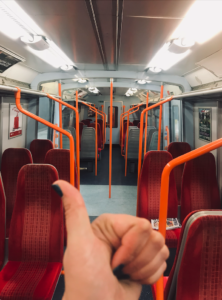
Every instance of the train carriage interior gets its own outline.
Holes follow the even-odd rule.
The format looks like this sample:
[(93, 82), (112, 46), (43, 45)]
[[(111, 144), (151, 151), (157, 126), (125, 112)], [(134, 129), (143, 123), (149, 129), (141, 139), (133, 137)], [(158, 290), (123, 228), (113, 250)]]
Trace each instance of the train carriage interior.
[(67, 235), (62, 200), (50, 186), (59, 178), (68, 182), (81, 192), (91, 224), (99, 216), (106, 213), (131, 215), (148, 220), (154, 229), (160, 231), (170, 252), (166, 270), (155, 285), (143, 285), (139, 300), (220, 300), (222, 291), (222, 125), (222, 0), (161, 0), (0, 0), (0, 241), (0, 300), (37, 300), (62, 299), (65, 290), (63, 257), (67, 244)]

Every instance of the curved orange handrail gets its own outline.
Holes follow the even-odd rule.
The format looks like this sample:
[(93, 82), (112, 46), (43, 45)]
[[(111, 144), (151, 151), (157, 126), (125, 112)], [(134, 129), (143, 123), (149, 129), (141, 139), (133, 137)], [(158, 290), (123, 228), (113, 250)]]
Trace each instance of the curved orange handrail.
[[(60, 132), (68, 137), (70, 141), (70, 183), (74, 186), (75, 184), (75, 180), (74, 163), (74, 141), (73, 137), (70, 133), (51, 123), (33, 114), (22, 108), (20, 101), (21, 99), (21, 89), (17, 87), (18, 92), (15, 92), (15, 99), (16, 105), (20, 112), (37, 121), (59, 132)], [(66, 105), (66, 103), (58, 99), (55, 100), (59, 102), (60, 103)], [(76, 115), (76, 119), (78, 120), (78, 112)], [(78, 185), (79, 183), (79, 177), (78, 179)], [(78, 141), (77, 143), (77, 148), (78, 146)]]
[[(143, 126), (140, 126), (139, 146), (138, 161), (138, 173), (137, 190), (137, 212), (138, 210), (138, 196), (139, 184), (139, 180), (141, 169), (142, 152), (142, 148), (143, 130)], [(167, 99), (160, 102), (156, 104), (149, 107), (142, 111), (140, 119), (140, 124), (143, 124), (144, 116), (145, 112), (155, 108), (164, 104), (165, 103), (169, 102), (174, 99), (173, 98), (172, 96), (168, 98)]]
[[(144, 155), (146, 154), (146, 150), (147, 136), (147, 126), (148, 112), (146, 112), (145, 128), (144, 131), (145, 129), (144, 136)], [(147, 91), (146, 107), (147, 108), (148, 108), (149, 94)]]
[(168, 126), (165, 126), (165, 130), (167, 134), (164, 138), (164, 140), (168, 141), (167, 142), (167, 146), (165, 147), (164, 148), (166, 151), (170, 143), (170, 135)]
[[(53, 149), (58, 148), (58, 146), (59, 145), (55, 144), (55, 139), (58, 138), (59, 135), (56, 133), (56, 130), (53, 130)], [(58, 124), (54, 124), (57, 126), (58, 126)]]
[[(126, 142), (125, 157), (125, 176), (127, 176), (127, 164), (128, 148), (128, 143), (129, 127), (129, 116), (134, 113), (138, 111), (139, 109), (139, 107), (137, 107), (135, 111), (129, 113), (129, 112), (128, 110), (127, 121), (127, 129), (126, 138)], [(121, 145), (122, 147), (124, 146), (122, 145)]]
[[(60, 102), (59, 107), (59, 126), (62, 130), (62, 105)], [(61, 83), (59, 83), (58, 86), (58, 91), (59, 95), (61, 98), (62, 100), (62, 92)], [(60, 143), (60, 149), (63, 149), (63, 147), (62, 134), (60, 131), (60, 139), (59, 137)]]
[[(166, 165), (163, 171), (161, 179), (160, 203), (159, 220), (159, 231), (163, 236), (165, 239), (166, 231), (166, 222), (168, 205), (169, 183), (169, 179), (171, 171), (177, 166), (193, 159), (204, 154), (214, 150), (222, 146), (222, 138), (208, 144), (183, 155), (172, 160)], [(157, 300), (162, 300), (164, 299), (163, 276), (158, 280), (157, 285)]]
[[(80, 176), (79, 178), (80, 172), (80, 163), (79, 146), (79, 115), (78, 110), (74, 107), (61, 100), (58, 99), (48, 94), (47, 95), (48, 98), (53, 100), (65, 106), (66, 106), (74, 111), (76, 115), (76, 148), (76, 155), (77, 167), (78, 187), (80, 190)], [(71, 151), (71, 144), (70, 146), (70, 153)], [(73, 149), (74, 153), (75, 151), (74, 149)], [(72, 147), (74, 148), (74, 146)], [(71, 165), (71, 162), (70, 163)]]

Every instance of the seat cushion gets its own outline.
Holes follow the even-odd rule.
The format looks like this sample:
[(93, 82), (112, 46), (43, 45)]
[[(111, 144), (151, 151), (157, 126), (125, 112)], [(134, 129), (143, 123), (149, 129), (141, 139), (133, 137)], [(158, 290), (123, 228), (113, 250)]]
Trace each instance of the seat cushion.
[(181, 228), (176, 228), (178, 229), (170, 230), (166, 230), (166, 245), (170, 248), (177, 248), (178, 242), (180, 236)]
[(9, 261), (0, 273), (0, 300), (15, 300), (20, 299), (29, 300), (33, 299), (50, 300), (52, 297), (57, 283), (59, 278), (62, 267), (62, 263), (32, 262), (17, 262)]

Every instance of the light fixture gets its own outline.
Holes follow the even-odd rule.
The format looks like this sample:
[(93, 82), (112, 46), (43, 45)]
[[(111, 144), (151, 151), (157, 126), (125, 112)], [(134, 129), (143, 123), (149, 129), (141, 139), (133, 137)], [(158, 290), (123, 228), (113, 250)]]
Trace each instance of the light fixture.
[(130, 88), (130, 90), (129, 88), (125, 94), (127, 97), (132, 96), (134, 95), (132, 94), (135, 94), (138, 90), (135, 88)]
[[(52, 41), (47, 38), (45, 33), (32, 19), (14, 0), (0, 0), (0, 31), (12, 39), (20, 39), (27, 45), (27, 49), (35, 55), (49, 64), (56, 68), (67, 65), (72, 67), (75, 65), (60, 48)], [(64, 68), (67, 70), (67, 67)]]
[(196, 42), (201, 44), (212, 38), (214, 36), (218, 34), (222, 29), (222, 21), (221, 17), (222, 5), (222, 1), (214, 0), (209, 0), (201, 1), (197, 0), (199, 1), (195, 1), (186, 14), (182, 21), (171, 36), (173, 38), (177, 38), (179, 37), (186, 40), (192, 40)]
[(99, 90), (95, 87), (89, 87), (88, 89), (91, 93), (98, 94), (99, 92)]
[(61, 69), (65, 71), (69, 71), (70, 70), (74, 68), (72, 67), (74, 66), (70, 65), (65, 64), (65, 65), (60, 66)]
[(162, 68), (156, 67), (149, 67), (149, 70), (154, 73), (160, 73), (162, 70)]
[(86, 83), (87, 81), (87, 79), (83, 78), (79, 78), (78, 81), (80, 83)]
[(141, 79), (142, 80), (137, 80), (136, 82), (141, 85), (143, 85), (147, 83), (151, 83), (153, 81), (149, 81)]

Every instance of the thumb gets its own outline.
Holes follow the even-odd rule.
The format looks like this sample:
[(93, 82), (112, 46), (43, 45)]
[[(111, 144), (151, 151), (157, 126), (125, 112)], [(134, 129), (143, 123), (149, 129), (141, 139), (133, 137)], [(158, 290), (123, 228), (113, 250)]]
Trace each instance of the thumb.
[(92, 234), (92, 231), (87, 211), (85, 205), (84, 201), (80, 193), (77, 189), (67, 182), (62, 180), (59, 180), (53, 183), (52, 187), (59, 195), (62, 199), (64, 208), (67, 233), (67, 242), (76, 240), (76, 238), (81, 237), (85, 237), (90, 234)]

